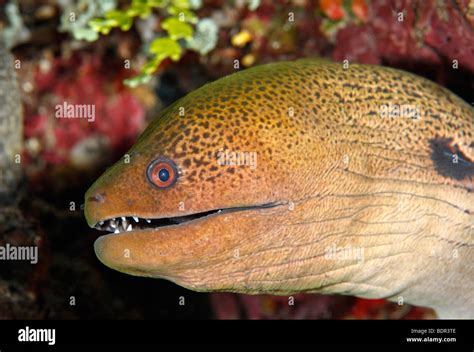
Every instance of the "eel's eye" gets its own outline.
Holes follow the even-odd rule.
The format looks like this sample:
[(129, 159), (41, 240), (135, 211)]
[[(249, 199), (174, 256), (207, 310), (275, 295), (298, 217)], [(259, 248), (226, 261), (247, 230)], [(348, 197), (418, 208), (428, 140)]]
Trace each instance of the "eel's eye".
[(176, 166), (172, 161), (162, 157), (161, 157), (151, 162), (148, 167), (146, 173), (148, 181), (153, 185), (157, 187), (162, 189), (170, 187), (176, 182), (178, 176), (178, 172)]

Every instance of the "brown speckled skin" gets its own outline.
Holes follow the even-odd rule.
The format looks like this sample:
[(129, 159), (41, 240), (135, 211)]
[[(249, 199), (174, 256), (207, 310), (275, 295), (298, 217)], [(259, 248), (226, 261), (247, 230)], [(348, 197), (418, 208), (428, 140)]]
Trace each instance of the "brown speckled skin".
[[(435, 308), (444, 316), (473, 317), (474, 239), (472, 231), (474, 204), (473, 180), (474, 140), (474, 109), (447, 90), (429, 81), (405, 72), (377, 66), (351, 65), (346, 69), (340, 64), (316, 60), (302, 60), (259, 66), (224, 78), (198, 89), (169, 107), (153, 121), (130, 152), (130, 163), (118, 162), (93, 185), (86, 195), (85, 213), (90, 226), (101, 220), (122, 216), (149, 218), (177, 216), (214, 209), (277, 202), (277, 207), (214, 215), (176, 226), (99, 237), (95, 246), (98, 257), (108, 266), (128, 274), (166, 278), (191, 289), (283, 294), (298, 292), (340, 293), (365, 297), (385, 297)], [(153, 188), (144, 176), (147, 165), (159, 155), (174, 160), (181, 173), (176, 185), (166, 190)], [(220, 166), (215, 158), (219, 150), (257, 152), (257, 166), (255, 170), (247, 166)], [(411, 104), (421, 108), (421, 119), (379, 117), (381, 104)], [(363, 249), (364, 260), (331, 260), (324, 254), (331, 246)], [(457, 153), (461, 160), (457, 165), (451, 162), (451, 153)], [(98, 193), (103, 197), (102, 202), (92, 201)]]

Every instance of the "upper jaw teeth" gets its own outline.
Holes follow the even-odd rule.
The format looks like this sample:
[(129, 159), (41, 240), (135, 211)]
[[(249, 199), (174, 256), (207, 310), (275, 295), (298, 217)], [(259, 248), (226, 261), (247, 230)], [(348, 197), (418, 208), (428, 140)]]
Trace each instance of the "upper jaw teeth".
[(113, 218), (109, 220), (100, 221), (96, 226), (96, 228), (110, 231), (114, 233), (129, 232), (133, 230), (133, 226), (131, 222), (131, 218), (137, 224), (141, 221), (139, 220), (144, 220), (148, 223), (152, 223), (150, 219), (141, 219), (136, 216), (133, 216), (129, 218), (125, 217)]

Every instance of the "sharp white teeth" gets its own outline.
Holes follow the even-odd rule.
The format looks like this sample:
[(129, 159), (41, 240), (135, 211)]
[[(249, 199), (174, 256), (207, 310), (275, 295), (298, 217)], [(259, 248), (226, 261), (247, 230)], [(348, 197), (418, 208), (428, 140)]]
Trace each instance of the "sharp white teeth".
[(113, 221), (110, 221), (109, 225), (111, 226), (109, 227), (116, 228), (117, 226), (117, 225), (115, 221), (116, 220), (111, 220)]
[(145, 220), (149, 223), (151, 223), (151, 220), (147, 219)]
[(119, 233), (120, 232), (119, 229), (115, 229), (114, 233)]
[(139, 222), (138, 217), (134, 216), (133, 217), (134, 221), (138, 223)]
[(127, 231), (132, 231), (132, 224), (129, 224), (126, 230)]
[(99, 225), (103, 225), (104, 223), (104, 221), (100, 221), (99, 224)]

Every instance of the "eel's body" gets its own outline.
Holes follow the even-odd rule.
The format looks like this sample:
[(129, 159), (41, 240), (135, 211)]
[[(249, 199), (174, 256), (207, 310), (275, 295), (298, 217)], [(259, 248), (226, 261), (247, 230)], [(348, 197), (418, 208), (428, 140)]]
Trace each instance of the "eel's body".
[[(90, 225), (121, 232), (100, 237), (94, 246), (99, 259), (112, 268), (130, 274), (168, 279), (193, 290), (283, 294), (302, 292), (337, 293), (372, 298), (387, 298), (435, 308), (442, 317), (474, 317), (473, 285), (474, 273), (474, 165), (474, 109), (449, 91), (429, 81), (405, 72), (377, 66), (351, 65), (346, 70), (339, 64), (308, 60), (259, 66), (224, 78), (198, 89), (165, 110), (147, 129), (125, 158), (114, 165), (86, 193), (85, 214)], [(235, 156), (253, 156), (255, 162), (237, 163)], [(394, 112), (392, 116), (383, 115), (384, 111)], [(143, 219), (162, 219), (148, 223)]]

